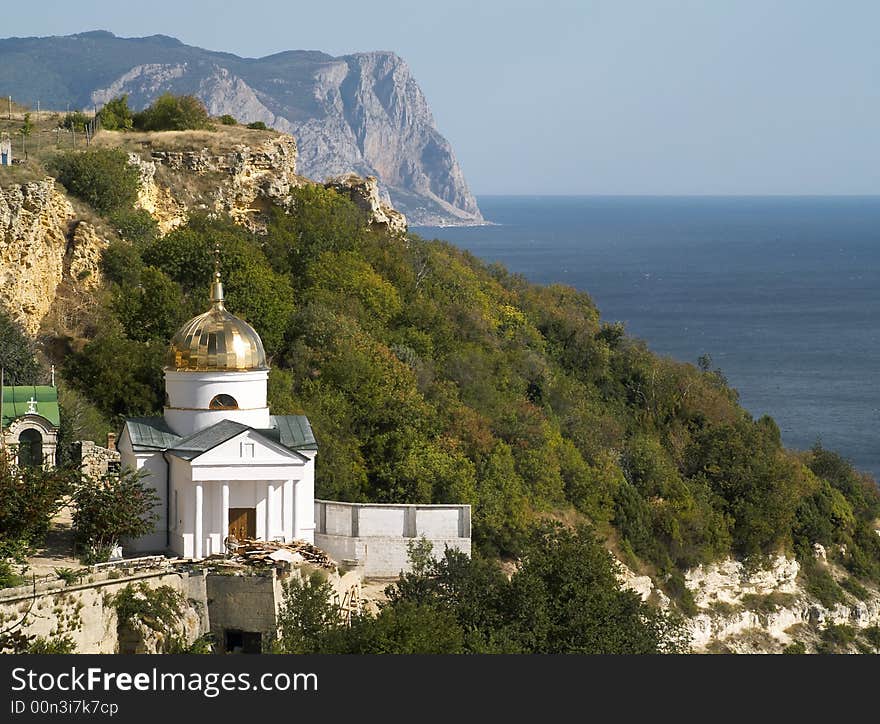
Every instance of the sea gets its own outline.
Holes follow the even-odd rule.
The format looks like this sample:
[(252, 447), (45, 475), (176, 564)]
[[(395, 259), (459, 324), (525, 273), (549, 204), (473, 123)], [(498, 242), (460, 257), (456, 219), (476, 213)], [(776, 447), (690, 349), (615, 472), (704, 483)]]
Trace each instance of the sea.
[(480, 196), (478, 202), (490, 226), (412, 228), (424, 238), (441, 238), (540, 284), (560, 282), (590, 293), (606, 321), (623, 321), (629, 333), (645, 340), (653, 351), (694, 364), (705, 353), (739, 393), (741, 404), (756, 418), (768, 413), (777, 421), (787, 447), (806, 450), (819, 441), (826, 448), (837, 450), (859, 469), (880, 477), (880, 197), (631, 197), (579, 196)]

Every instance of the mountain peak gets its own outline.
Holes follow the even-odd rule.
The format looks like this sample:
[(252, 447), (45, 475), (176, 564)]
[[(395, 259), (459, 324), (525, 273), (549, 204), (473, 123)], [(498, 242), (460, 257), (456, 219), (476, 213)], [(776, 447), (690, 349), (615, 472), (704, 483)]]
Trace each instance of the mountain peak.
[(393, 51), (358, 52), (338, 58), (315, 50), (289, 50), (257, 59), (189, 46), (166, 34), (124, 39), (106, 30), (95, 30), (71, 36), (27, 39), (26, 43), (0, 38), (0, 86), (15, 99), (40, 99), (43, 108), (92, 107), (126, 92), (133, 107), (144, 107), (164, 92), (198, 95), (212, 115), (230, 114), (242, 123), (261, 121), (282, 132), (293, 134), (299, 142), (301, 172), (319, 181), (352, 173), (379, 178), (380, 191), (416, 225), (482, 222), (482, 217), (449, 142), (437, 131), (429, 105), (405, 61)]

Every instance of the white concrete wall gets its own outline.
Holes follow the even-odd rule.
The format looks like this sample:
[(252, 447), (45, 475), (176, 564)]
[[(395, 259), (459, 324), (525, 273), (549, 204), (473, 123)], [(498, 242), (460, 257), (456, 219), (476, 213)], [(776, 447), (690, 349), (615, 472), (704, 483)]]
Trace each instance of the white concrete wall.
[(315, 500), (315, 544), (337, 561), (355, 560), (363, 567), (363, 575), (370, 577), (394, 577), (409, 569), (408, 546), (422, 537), (432, 543), (435, 557), (441, 557), (447, 547), (459, 549), (470, 556), (471, 550), (471, 508), (467, 505), (404, 505), (356, 504)]

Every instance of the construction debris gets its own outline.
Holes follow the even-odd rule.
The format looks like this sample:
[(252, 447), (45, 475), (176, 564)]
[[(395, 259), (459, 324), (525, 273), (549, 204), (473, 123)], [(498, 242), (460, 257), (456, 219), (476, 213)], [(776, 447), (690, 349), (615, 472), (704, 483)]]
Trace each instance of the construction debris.
[(226, 547), (228, 552), (227, 561), (259, 566), (273, 566), (280, 562), (286, 562), (292, 565), (297, 565), (305, 563), (332, 570), (337, 569), (337, 564), (322, 550), (307, 541), (297, 540), (289, 543), (248, 539), (238, 540), (230, 536), (226, 541)]

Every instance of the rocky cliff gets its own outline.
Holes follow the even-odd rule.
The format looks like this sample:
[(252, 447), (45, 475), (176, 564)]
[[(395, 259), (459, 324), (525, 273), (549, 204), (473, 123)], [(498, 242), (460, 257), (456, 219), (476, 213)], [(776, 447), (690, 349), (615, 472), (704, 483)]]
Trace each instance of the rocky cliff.
[(53, 179), (49, 178), (42, 181), (10, 185), (0, 188), (0, 303), (28, 334), (35, 335), (43, 318), (54, 300), (56, 290), (62, 279), (68, 242), (67, 236), (74, 211), (69, 201), (56, 187)]
[[(750, 566), (731, 558), (687, 571), (684, 583), (692, 596), (695, 608), (688, 620), (693, 652), (778, 653), (791, 644), (803, 644), (805, 651), (821, 650), (824, 630), (831, 626), (845, 627), (856, 632), (880, 625), (880, 592), (861, 586), (860, 597), (840, 589), (841, 601), (824, 604), (815, 597), (804, 577), (802, 567), (796, 560), (781, 555), (769, 559), (759, 566)], [(619, 578), (624, 586), (636, 592), (644, 599), (667, 609), (672, 603), (648, 576), (638, 576), (621, 563)], [(844, 571), (828, 562), (824, 548), (817, 546), (815, 564), (834, 578), (842, 581), (846, 579)], [(855, 651), (856, 643), (854, 639), (846, 645)]]
[(128, 92), (132, 106), (143, 107), (164, 91), (197, 94), (213, 115), (230, 114), (243, 122), (261, 121), (298, 139), (300, 147), (300, 173), (318, 181), (351, 173), (377, 177), (380, 193), (415, 224), (482, 223), (482, 217), (449, 142), (438, 132), (429, 105), (406, 63), (392, 52), (374, 52), (335, 57), (313, 51), (290, 51), (258, 59), (247, 59), (188, 46), (164, 35), (145, 38), (118, 38), (102, 31), (55, 38), (11, 38), (0, 41), (0, 85), (15, 97), (40, 98), (44, 107), (77, 106), (91, 108), (119, 94)]

